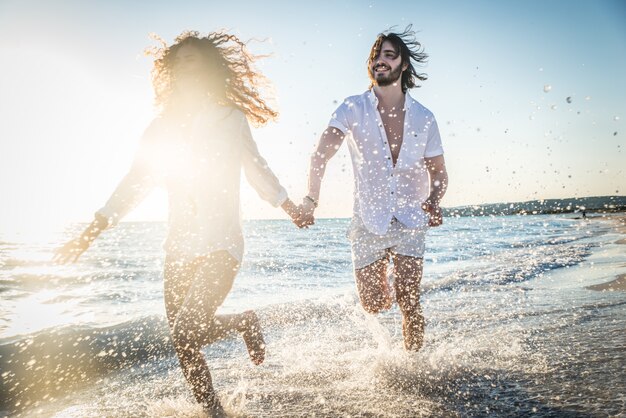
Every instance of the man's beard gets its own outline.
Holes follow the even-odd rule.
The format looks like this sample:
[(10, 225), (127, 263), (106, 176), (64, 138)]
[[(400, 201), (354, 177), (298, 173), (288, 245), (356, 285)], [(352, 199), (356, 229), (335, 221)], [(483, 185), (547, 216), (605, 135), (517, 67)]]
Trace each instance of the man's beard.
[(402, 74), (402, 66), (398, 65), (396, 68), (391, 70), (386, 76), (381, 74), (377, 75), (376, 71), (372, 71), (372, 77), (376, 85), (383, 87), (391, 85), (397, 82), (400, 78)]

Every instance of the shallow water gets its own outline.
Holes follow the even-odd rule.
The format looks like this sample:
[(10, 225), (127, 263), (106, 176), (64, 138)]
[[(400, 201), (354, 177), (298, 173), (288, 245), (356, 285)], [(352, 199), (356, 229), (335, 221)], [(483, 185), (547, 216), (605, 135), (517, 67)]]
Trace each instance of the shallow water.
[[(287, 221), (253, 221), (246, 223), (246, 258), (233, 290), (223, 307), (224, 313), (256, 308), (266, 332), (267, 358), (261, 367), (252, 366), (241, 340), (233, 337), (205, 349), (219, 396), (234, 416), (486, 416), (491, 415), (602, 416), (626, 413), (626, 384), (623, 377), (626, 366), (626, 292), (594, 292), (584, 287), (610, 280), (616, 274), (626, 272), (626, 256), (608, 222), (595, 219), (585, 223), (561, 215), (523, 217), (452, 218), (442, 227), (429, 231), (422, 301), (427, 321), (425, 346), (418, 354), (403, 351), (398, 308), (377, 316), (367, 315), (359, 306), (353, 283), (345, 219), (321, 220), (309, 231), (297, 231)], [(6, 414), (29, 416), (203, 416), (192, 399), (173, 353), (164, 319), (161, 289), (162, 242), (165, 233), (163, 224), (134, 223), (109, 232), (75, 266), (59, 267), (49, 264), (49, 252), (63, 237), (59, 236), (45, 244), (29, 244), (14, 237), (0, 237), (0, 292), (3, 298), (0, 326), (0, 364), (2, 368), (2, 407)], [(66, 232), (69, 236), (83, 226), (77, 225)]]

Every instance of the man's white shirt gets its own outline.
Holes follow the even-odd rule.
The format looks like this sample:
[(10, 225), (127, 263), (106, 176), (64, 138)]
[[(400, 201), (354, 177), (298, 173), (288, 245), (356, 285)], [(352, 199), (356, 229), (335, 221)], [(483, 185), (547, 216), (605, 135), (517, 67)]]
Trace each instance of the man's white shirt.
[(428, 224), (428, 214), (421, 209), (422, 203), (428, 198), (430, 191), (430, 180), (423, 158), (431, 158), (443, 154), (442, 146), (438, 126), (433, 114), (407, 93), (405, 100), (405, 113), (403, 139), (398, 158), (394, 167), (385, 129), (378, 111), (378, 100), (373, 91), (369, 90), (360, 95), (348, 97), (337, 109), (328, 125), (345, 133), (352, 161), (355, 181), (354, 216), (359, 216), (368, 230), (379, 235), (385, 234), (393, 217), (410, 228), (426, 228)]

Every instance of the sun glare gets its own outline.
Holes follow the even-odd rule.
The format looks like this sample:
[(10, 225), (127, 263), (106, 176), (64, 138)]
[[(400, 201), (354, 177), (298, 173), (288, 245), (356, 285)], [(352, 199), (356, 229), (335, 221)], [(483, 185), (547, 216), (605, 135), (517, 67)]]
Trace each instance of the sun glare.
[[(6, 337), (33, 333), (41, 330), (60, 326), (71, 323), (76, 324), (77, 318), (70, 312), (73, 312), (75, 303), (65, 300), (54, 300), (63, 295), (63, 291), (50, 289), (38, 291), (38, 292), (15, 302), (8, 317), (3, 318), (3, 323), (8, 324), (5, 329), (0, 330), (0, 337)], [(82, 318), (83, 322), (91, 318)]]

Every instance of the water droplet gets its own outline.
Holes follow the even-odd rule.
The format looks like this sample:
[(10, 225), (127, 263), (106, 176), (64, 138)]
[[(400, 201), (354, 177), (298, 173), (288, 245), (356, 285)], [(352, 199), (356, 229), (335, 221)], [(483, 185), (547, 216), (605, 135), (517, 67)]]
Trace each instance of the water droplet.
[(619, 116), (615, 116), (614, 119), (615, 121), (619, 121), (620, 119), (620, 117)]
[(616, 130), (613, 134), (613, 136), (617, 136), (617, 132)]
[(557, 106), (556, 105), (552, 105), (551, 108), (552, 110), (556, 110), (557, 108)]
[(566, 99), (567, 103), (572, 103), (572, 97), (570, 96), (569, 95)]
[(591, 96), (587, 96), (586, 95), (585, 100), (589, 101), (587, 100), (591, 100)]
[(543, 90), (545, 93), (549, 92), (552, 88), (552, 86), (548, 84), (546, 85), (544, 85)]

